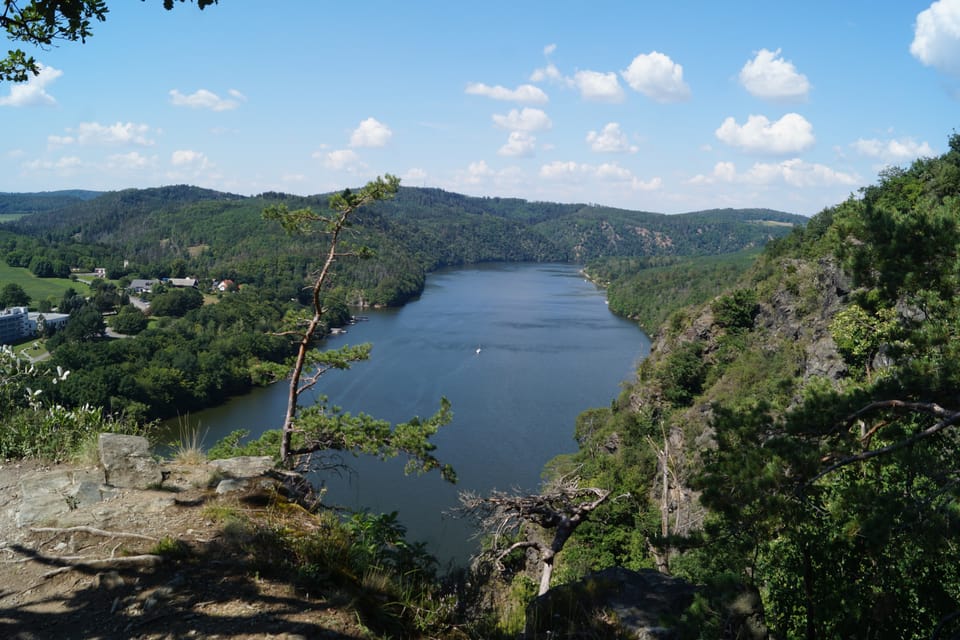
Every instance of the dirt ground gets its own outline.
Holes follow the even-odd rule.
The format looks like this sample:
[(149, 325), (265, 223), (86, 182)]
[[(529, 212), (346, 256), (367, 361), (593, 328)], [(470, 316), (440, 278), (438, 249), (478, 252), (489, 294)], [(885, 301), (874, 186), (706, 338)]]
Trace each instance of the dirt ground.
[[(291, 584), (263, 578), (248, 569), (236, 544), (227, 544), (223, 523), (210, 516), (212, 505), (220, 505), (254, 515), (264, 510), (262, 487), (218, 496), (208, 485), (210, 470), (207, 466), (166, 466), (170, 473), (161, 490), (141, 491), (125, 490), (103, 503), (70, 511), (69, 517), (18, 528), (14, 514), (20, 498), (20, 479), (28, 472), (50, 469), (41, 463), (28, 461), (0, 461), (0, 637), (13, 640), (227, 638), (240, 640), (270, 638), (373, 638), (338, 594), (310, 594), (298, 592)], [(153, 564), (160, 539), (180, 540), (190, 550), (180, 559)]]

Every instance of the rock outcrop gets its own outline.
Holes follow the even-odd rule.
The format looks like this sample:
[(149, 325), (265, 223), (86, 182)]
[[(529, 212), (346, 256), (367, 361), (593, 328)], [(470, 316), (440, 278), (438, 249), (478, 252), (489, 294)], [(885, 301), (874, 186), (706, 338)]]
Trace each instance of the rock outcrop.
[(643, 639), (667, 639), (676, 637), (671, 625), (692, 603), (697, 588), (686, 581), (651, 570), (634, 571), (617, 566), (592, 574), (577, 582), (556, 587), (536, 599), (527, 609), (525, 636), (528, 640), (570, 637), (591, 628), (621, 637)]
[[(143, 513), (159, 511), (175, 504), (178, 490), (164, 485), (176, 465), (161, 462), (154, 458), (146, 438), (116, 434), (101, 434), (98, 444), (99, 466), (43, 468), (21, 474), (12, 495), (7, 495), (0, 503), (5, 515), (19, 528), (41, 525), (71, 526), (93, 522), (103, 524), (117, 517), (117, 513), (134, 505), (137, 511)], [(268, 474), (274, 466), (270, 457), (243, 457), (213, 461), (176, 471), (178, 477), (190, 476), (189, 484), (204, 486), (211, 482), (215, 483), (217, 495), (247, 489), (251, 480)]]
[(160, 486), (163, 480), (162, 472), (159, 464), (150, 451), (149, 441), (145, 437), (108, 433), (104, 433), (99, 435), (98, 446), (99, 459), (103, 470), (104, 482), (112, 487), (143, 489)]

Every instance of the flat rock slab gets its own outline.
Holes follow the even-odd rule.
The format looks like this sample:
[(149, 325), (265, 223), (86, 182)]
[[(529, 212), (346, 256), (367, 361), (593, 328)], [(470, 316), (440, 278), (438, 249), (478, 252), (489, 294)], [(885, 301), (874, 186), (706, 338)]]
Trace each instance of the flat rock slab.
[(259, 477), (275, 467), (275, 463), (271, 457), (267, 456), (241, 456), (233, 458), (212, 460), (207, 463), (216, 468), (226, 475), (232, 478), (248, 478)]
[(148, 439), (138, 436), (104, 433), (99, 436), (98, 445), (100, 461), (104, 470), (105, 482), (111, 486), (127, 488), (146, 489), (160, 486), (163, 477), (160, 465), (152, 456)]
[(115, 489), (104, 485), (104, 477), (102, 471), (94, 469), (63, 469), (57, 470), (32, 472), (24, 475), (20, 482), (20, 503), (15, 514), (15, 521), (19, 527), (32, 524), (54, 521), (74, 510), (92, 505), (110, 497), (116, 493)]

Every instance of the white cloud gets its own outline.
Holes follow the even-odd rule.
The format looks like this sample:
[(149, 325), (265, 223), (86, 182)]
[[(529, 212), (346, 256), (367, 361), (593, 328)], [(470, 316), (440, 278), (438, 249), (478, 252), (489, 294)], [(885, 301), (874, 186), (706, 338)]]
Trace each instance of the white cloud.
[(350, 147), (383, 147), (388, 143), (393, 134), (389, 127), (372, 117), (368, 117), (367, 119), (363, 120), (353, 132), (351, 136), (350, 143)]
[(864, 139), (860, 138), (851, 145), (859, 154), (893, 164), (911, 161), (920, 157), (930, 157), (936, 154), (927, 142), (918, 143), (911, 138), (890, 139), (885, 141), (876, 139)]
[(117, 122), (111, 125), (105, 125), (95, 122), (85, 122), (79, 124), (75, 131), (67, 128), (68, 135), (61, 136), (57, 135), (48, 135), (48, 144), (52, 146), (63, 146), (75, 144), (87, 146), (94, 145), (126, 145), (151, 146), (156, 142), (149, 137), (151, 131), (148, 125), (129, 122), (125, 123)]
[(628, 169), (621, 167), (615, 163), (605, 163), (596, 167), (595, 174), (598, 178), (609, 180), (627, 180), (631, 178), (632, 174)]
[(539, 171), (540, 177), (550, 180), (569, 180), (578, 178), (588, 172), (588, 165), (582, 165), (572, 161), (554, 161), (550, 163), (542, 166)]
[(781, 50), (772, 51), (765, 49), (761, 49), (754, 58), (746, 63), (739, 73), (739, 80), (749, 93), (757, 97), (777, 101), (793, 101), (806, 99), (810, 88), (810, 84), (806, 76), (798, 72), (792, 62), (785, 60), (780, 56)]
[(470, 163), (467, 169), (467, 174), (465, 180), (468, 184), (477, 184), (495, 175), (493, 171), (484, 160), (481, 161)]
[(530, 78), (530, 82), (542, 82), (548, 80), (565, 84), (572, 84), (569, 80), (564, 78), (557, 67), (553, 63), (549, 63), (546, 67), (535, 69)]
[(501, 128), (512, 131), (525, 131), (529, 132), (533, 131), (546, 130), (552, 128), (552, 122), (548, 115), (541, 109), (526, 107), (521, 110), (513, 109), (506, 115), (494, 114), (492, 118), (495, 124)]
[(720, 180), (726, 182), (732, 182), (736, 177), (736, 169), (734, 163), (730, 162), (718, 162), (714, 168), (714, 176)]
[(621, 72), (622, 76), (633, 89), (658, 102), (667, 103), (684, 101), (689, 99), (691, 93), (688, 86), (683, 80), (683, 69), (682, 65), (675, 63), (666, 55), (657, 51), (636, 56), (627, 69)]
[(527, 84), (521, 85), (512, 90), (501, 86), (491, 86), (481, 83), (469, 83), (466, 89), (467, 94), (484, 96), (492, 99), (522, 103), (537, 104), (545, 103), (549, 101), (547, 94), (542, 90), (536, 86)]
[(619, 123), (613, 122), (606, 124), (601, 132), (591, 131), (587, 134), (586, 140), (590, 145), (592, 150), (596, 152), (621, 153), (635, 153), (639, 148), (629, 144), (627, 136), (621, 131)]
[(414, 167), (407, 170), (401, 177), (402, 181), (407, 182), (415, 182), (427, 180), (428, 174), (423, 168)]
[(492, 195), (503, 195), (505, 191), (514, 190), (520, 187), (529, 185), (529, 181), (520, 168), (513, 166), (497, 169), (491, 168), (485, 161), (481, 160), (469, 164), (466, 169), (456, 171), (452, 180), (446, 182), (444, 186), (453, 190), (462, 190), (466, 189), (475, 192), (488, 192)]
[(362, 162), (356, 152), (350, 149), (344, 149), (342, 150), (336, 150), (326, 153), (315, 153), (314, 156), (323, 158), (325, 167), (335, 170), (339, 170), (353, 172), (364, 169), (366, 165)]
[(556, 50), (557, 46), (554, 42), (553, 44), (546, 45), (543, 50), (543, 54), (546, 56), (552, 55)]
[(852, 186), (859, 184), (861, 180), (859, 176), (838, 171), (818, 163), (808, 163), (798, 158), (794, 158), (777, 163), (755, 163), (746, 173), (738, 173), (734, 164), (730, 162), (719, 162), (715, 165), (712, 173), (707, 175), (700, 174), (690, 179), (689, 183), (697, 185), (706, 185), (719, 183), (740, 183), (754, 185), (768, 185), (781, 183), (798, 188), (845, 185)]
[(46, 90), (49, 85), (62, 75), (63, 71), (38, 63), (39, 73), (35, 76), (31, 76), (25, 83), (11, 83), (9, 95), (0, 98), (0, 106), (22, 107), (55, 105), (56, 101)]
[(605, 183), (627, 188), (636, 191), (652, 191), (662, 188), (662, 178), (655, 177), (648, 181), (643, 181), (636, 177), (630, 170), (613, 163), (605, 163), (598, 165), (594, 165), (572, 162), (555, 161), (540, 167), (539, 176), (544, 179), (559, 182), (572, 183), (595, 179)]
[(624, 93), (614, 72), (599, 72), (586, 70), (576, 72), (573, 78), (573, 83), (579, 90), (583, 99), (591, 101), (608, 102), (622, 102), (624, 98)]
[(530, 157), (534, 155), (535, 150), (536, 138), (528, 133), (523, 131), (514, 131), (509, 134), (508, 142), (498, 150), (498, 154), (502, 156), (515, 157)]
[(175, 150), (171, 155), (171, 164), (175, 166), (184, 167), (192, 167), (196, 169), (208, 169), (211, 165), (205, 154), (201, 152), (190, 150)]
[(74, 156), (64, 156), (55, 161), (47, 160), (36, 160), (25, 162), (22, 166), (31, 171), (51, 170), (66, 171), (79, 168), (84, 165), (83, 161), (78, 157)]
[(115, 170), (131, 170), (144, 168), (154, 164), (153, 160), (135, 151), (124, 154), (116, 154), (112, 155), (107, 158), (107, 168)]
[(719, 182), (733, 182), (737, 177), (735, 165), (731, 162), (717, 162), (711, 174), (699, 174), (690, 179), (689, 183), (697, 185), (708, 184), (713, 184)]
[(788, 113), (779, 120), (771, 123), (764, 115), (750, 115), (744, 125), (739, 125), (733, 117), (727, 117), (715, 133), (718, 139), (729, 145), (751, 152), (778, 154), (796, 153), (807, 149), (813, 145), (815, 140), (812, 130), (812, 126), (805, 118), (795, 113)]
[(48, 135), (48, 145), (52, 147), (61, 146), (66, 146), (74, 143), (77, 141), (74, 137), (67, 135), (68, 136)]
[(914, 38), (910, 46), (910, 53), (924, 64), (950, 74), (960, 76), (960, 0), (939, 0), (931, 4), (929, 8), (919, 13), (916, 18)]
[(776, 164), (760, 163), (754, 164), (744, 178), (748, 182), (767, 184), (780, 180), (793, 187), (805, 187), (839, 185), (846, 185), (853, 186), (859, 184), (860, 180), (857, 176), (835, 170), (819, 163), (808, 163), (798, 158), (794, 158)]
[(225, 111), (237, 108), (241, 102), (246, 100), (245, 96), (237, 90), (232, 89), (228, 92), (234, 99), (222, 98), (216, 94), (206, 89), (200, 89), (192, 94), (187, 95), (181, 94), (178, 89), (174, 89), (169, 92), (172, 105), (198, 109), (208, 109), (214, 111)]
[(598, 179), (608, 183), (618, 184), (635, 191), (654, 191), (662, 188), (662, 179), (659, 177), (655, 177), (648, 181), (643, 181), (638, 178), (629, 170), (619, 166), (615, 163), (605, 163), (591, 169), (594, 176)]
[(663, 186), (662, 178), (658, 177), (655, 177), (648, 181), (642, 181), (636, 178), (632, 178), (631, 185), (633, 189), (643, 191), (651, 191), (660, 190)]

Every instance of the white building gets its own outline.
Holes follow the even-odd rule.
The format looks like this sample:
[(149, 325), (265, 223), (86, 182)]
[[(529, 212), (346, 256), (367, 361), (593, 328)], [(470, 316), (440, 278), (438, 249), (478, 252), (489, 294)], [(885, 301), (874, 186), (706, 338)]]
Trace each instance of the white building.
[(43, 323), (48, 333), (64, 328), (69, 318), (69, 314), (28, 312), (27, 307), (13, 307), (6, 309), (0, 310), (0, 344), (11, 344), (27, 338), (38, 336), (39, 323)]
[[(11, 344), (31, 335), (31, 328), (29, 314), (27, 307), (11, 307), (11, 308), (0, 310), (0, 344)], [(36, 332), (34, 324), (33, 331), (34, 336)]]

